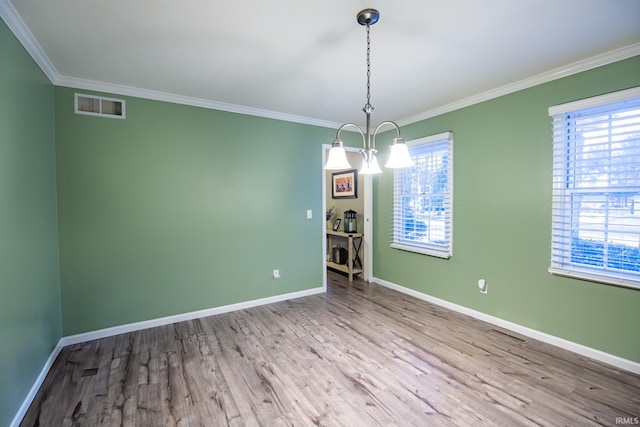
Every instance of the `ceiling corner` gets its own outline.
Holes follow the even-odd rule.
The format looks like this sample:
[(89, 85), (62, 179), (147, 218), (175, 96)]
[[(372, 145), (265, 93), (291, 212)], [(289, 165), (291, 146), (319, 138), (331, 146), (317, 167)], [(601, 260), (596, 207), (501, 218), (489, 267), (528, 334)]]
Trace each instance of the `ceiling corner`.
[(56, 84), (59, 79), (59, 74), (49, 59), (35, 39), (9, 0), (0, 0), (0, 16), (19, 41), (52, 83)]

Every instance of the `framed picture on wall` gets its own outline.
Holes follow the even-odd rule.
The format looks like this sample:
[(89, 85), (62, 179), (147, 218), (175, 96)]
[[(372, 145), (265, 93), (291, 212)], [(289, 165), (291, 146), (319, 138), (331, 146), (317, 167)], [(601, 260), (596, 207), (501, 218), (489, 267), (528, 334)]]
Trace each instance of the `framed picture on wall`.
[(338, 172), (332, 174), (332, 199), (344, 199), (357, 198), (357, 170), (355, 169), (346, 171)]

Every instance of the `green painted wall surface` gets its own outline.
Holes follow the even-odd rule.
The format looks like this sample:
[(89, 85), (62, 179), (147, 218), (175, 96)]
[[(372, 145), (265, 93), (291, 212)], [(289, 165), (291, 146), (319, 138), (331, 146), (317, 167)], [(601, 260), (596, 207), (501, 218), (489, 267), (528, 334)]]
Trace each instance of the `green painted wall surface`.
[[(126, 120), (74, 114), (74, 89), (56, 88), (56, 131), (63, 329), (66, 335), (273, 296), (322, 286), (322, 232), (324, 221), (321, 191), (321, 144), (331, 141), (333, 130), (180, 105), (126, 97)], [(282, 278), (272, 279), (272, 269), (280, 269)], [(306, 220), (306, 209), (313, 209), (314, 219)]]
[(61, 324), (58, 255), (58, 237), (56, 209), (54, 124), (54, 91), (53, 86), (4, 23), (0, 19), (0, 344), (0, 425), (7, 426), (19, 408), (61, 335)]
[[(389, 243), (391, 216), (392, 174), (384, 173), (374, 184), (374, 254), (374, 276), (503, 319), (632, 360), (640, 363), (640, 291), (549, 275), (551, 207), (551, 122), (547, 107), (640, 85), (640, 56), (629, 59), (485, 102), (404, 127), (403, 134), (408, 140), (447, 131), (454, 131), (454, 224), (453, 257), (447, 260), (391, 249)], [(479, 278), (488, 280), (488, 295), (482, 295), (476, 285)]]
[[(321, 145), (333, 140), (334, 130), (128, 97), (126, 120), (93, 117), (73, 114), (73, 89), (53, 87), (2, 22), (0, 26), (0, 229), (0, 340), (12, 343), (0, 349), (0, 426), (9, 423), (62, 333), (67, 335), (319, 287), (323, 283), (321, 265), (324, 217), (321, 196)], [(513, 322), (640, 362), (640, 291), (553, 276), (548, 273), (551, 200), (551, 124), (546, 110), (549, 106), (640, 85), (640, 56), (465, 108), (402, 128), (408, 140), (449, 130), (454, 132), (454, 256), (449, 261), (390, 249), (386, 236), (390, 236), (392, 173), (374, 178), (374, 276)], [(481, 295), (475, 284), (480, 277), (489, 280), (489, 295)], [(283, 278), (274, 281), (271, 271), (279, 268)], [(314, 219), (306, 220), (306, 209), (313, 209)]]

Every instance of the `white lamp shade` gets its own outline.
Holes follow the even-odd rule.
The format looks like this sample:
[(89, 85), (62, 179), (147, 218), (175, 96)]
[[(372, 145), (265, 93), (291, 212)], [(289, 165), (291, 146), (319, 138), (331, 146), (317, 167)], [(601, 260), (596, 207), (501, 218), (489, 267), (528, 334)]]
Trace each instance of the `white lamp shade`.
[(326, 170), (339, 170), (352, 168), (346, 157), (346, 153), (342, 145), (338, 146), (334, 145), (329, 151), (328, 158), (324, 168)]
[(377, 158), (375, 154), (371, 156), (371, 160), (367, 163), (366, 157), (363, 161), (361, 169), (359, 170), (359, 174), (363, 175), (367, 175), (383, 173), (378, 164)]
[(388, 160), (385, 165), (386, 168), (404, 168), (413, 166), (414, 162), (411, 158), (407, 145), (403, 142), (394, 142), (390, 148), (390, 154)]

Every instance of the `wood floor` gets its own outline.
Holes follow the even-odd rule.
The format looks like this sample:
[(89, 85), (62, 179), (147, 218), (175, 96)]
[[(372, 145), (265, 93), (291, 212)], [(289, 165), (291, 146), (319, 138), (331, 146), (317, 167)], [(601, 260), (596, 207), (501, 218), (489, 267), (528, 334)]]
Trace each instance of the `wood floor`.
[(328, 293), (131, 333), (65, 347), (60, 354), (23, 421), (22, 426), (422, 426), (615, 425), (640, 415), (640, 377), (528, 338), (516, 336), (507, 331), (376, 285), (347, 279), (330, 272)]

